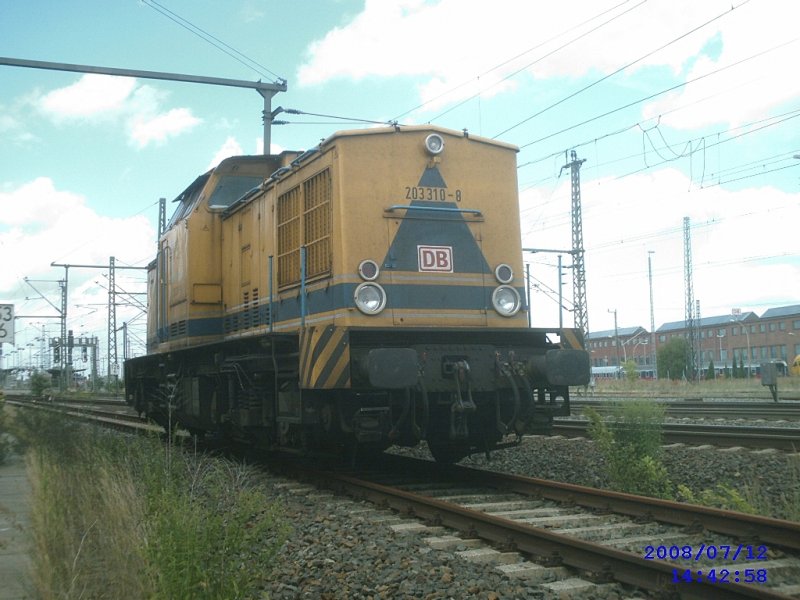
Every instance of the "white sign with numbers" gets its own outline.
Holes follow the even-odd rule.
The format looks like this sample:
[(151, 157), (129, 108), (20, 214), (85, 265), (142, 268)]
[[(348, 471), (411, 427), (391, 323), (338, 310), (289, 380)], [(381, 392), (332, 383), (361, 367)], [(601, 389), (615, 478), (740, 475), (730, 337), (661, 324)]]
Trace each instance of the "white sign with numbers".
[(14, 345), (14, 304), (0, 304), (0, 344), (5, 343)]

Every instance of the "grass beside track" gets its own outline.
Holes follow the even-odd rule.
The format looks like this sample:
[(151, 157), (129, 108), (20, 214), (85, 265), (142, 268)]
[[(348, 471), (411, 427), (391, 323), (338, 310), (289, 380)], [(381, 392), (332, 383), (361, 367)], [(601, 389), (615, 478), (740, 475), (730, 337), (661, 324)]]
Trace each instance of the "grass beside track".
[(72, 423), (37, 410), (17, 413), (14, 433), (24, 446), (32, 488), (31, 518), (33, 535), (34, 587), (42, 599), (103, 598), (217, 599), (258, 597), (269, 574), (268, 567), (288, 534), (276, 506), (271, 503), (266, 490), (252, 483), (248, 469), (225, 460), (192, 454), (153, 438), (124, 436)]

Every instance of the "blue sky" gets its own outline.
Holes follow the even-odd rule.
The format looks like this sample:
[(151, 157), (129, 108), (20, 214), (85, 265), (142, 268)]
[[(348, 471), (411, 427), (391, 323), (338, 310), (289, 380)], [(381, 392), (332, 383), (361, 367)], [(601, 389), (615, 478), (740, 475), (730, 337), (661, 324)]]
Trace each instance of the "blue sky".
[[(326, 115), (415, 124), (428, 122), (518, 144), (524, 244), (529, 247), (570, 248), (569, 177), (560, 171), (571, 148), (586, 160), (581, 174), (590, 330), (612, 329), (614, 308), (621, 326), (650, 325), (647, 255), (652, 250), (655, 326), (684, 317), (683, 217), (691, 217), (695, 296), (704, 316), (727, 314), (734, 308), (757, 311), (800, 302), (800, 262), (796, 230), (800, 217), (800, 143), (800, 80), (794, 75), (800, 48), (800, 6), (780, 0), (574, 0), (568, 10), (543, 1), (499, 0), (489, 4), (472, 0), (310, 0), (306, 1), (232, 0), (224, 4), (194, 0), (74, 0), (69, 2), (0, 0), (0, 56), (37, 60), (254, 80), (287, 79), (289, 91), (274, 97), (273, 105)], [(174, 198), (190, 181), (228, 154), (260, 152), (262, 100), (255, 91), (139, 79), (115, 78), (0, 66), (0, 302), (13, 302), (24, 314), (53, 314), (21, 278), (57, 280), (64, 274), (49, 263), (106, 264), (111, 254), (122, 264), (145, 266), (153, 256), (158, 197)], [(103, 273), (72, 270), (69, 327), (104, 337)], [(273, 149), (304, 149), (335, 131), (364, 125), (323, 117), (281, 115), (293, 124), (273, 128)], [(555, 255), (527, 256), (537, 286), (533, 293), (534, 325), (557, 323)], [(186, 28), (189, 22), (259, 64), (244, 65)], [(57, 304), (57, 285), (42, 283), (41, 291)], [(565, 297), (571, 299), (571, 272), (565, 271)]]

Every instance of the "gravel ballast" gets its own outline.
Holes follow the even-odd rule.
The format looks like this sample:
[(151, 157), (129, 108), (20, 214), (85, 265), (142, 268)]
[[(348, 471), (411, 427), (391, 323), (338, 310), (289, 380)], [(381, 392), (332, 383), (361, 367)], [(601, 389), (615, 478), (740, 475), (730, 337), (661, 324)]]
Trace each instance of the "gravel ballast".
[[(562, 598), (567, 596), (533, 583), (504, 576), (492, 565), (471, 563), (447, 550), (432, 549), (423, 539), (428, 535), (446, 535), (453, 532), (421, 534), (398, 534), (389, 527), (395, 517), (390, 511), (381, 511), (367, 503), (353, 501), (282, 479), (273, 486), (279, 502), (284, 505), (286, 518), (293, 530), (281, 553), (267, 592), (274, 599), (305, 598), (351, 598), (355, 599), (410, 598), (442, 599), (449, 598)], [(674, 483), (682, 483), (697, 493), (723, 483), (740, 490), (756, 481), (760, 492), (774, 497), (797, 485), (800, 457), (771, 451), (731, 450), (676, 445), (665, 447), (662, 458)], [(495, 452), (489, 461), (481, 454), (462, 460), (463, 465), (598, 487), (606, 487), (602, 458), (591, 440), (533, 436), (525, 438), (519, 447)], [(580, 597), (617, 598), (633, 596), (612, 585)], [(425, 444), (415, 449), (396, 449), (398, 453), (430, 458)]]

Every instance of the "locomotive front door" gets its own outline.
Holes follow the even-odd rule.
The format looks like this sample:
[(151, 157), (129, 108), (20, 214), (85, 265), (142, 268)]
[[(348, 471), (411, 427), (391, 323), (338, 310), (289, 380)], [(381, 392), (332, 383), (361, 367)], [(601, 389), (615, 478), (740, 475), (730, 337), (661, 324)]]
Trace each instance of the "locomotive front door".
[(490, 301), (485, 292), (485, 278), (491, 275), (482, 251), (481, 218), (478, 214), (463, 211), (455, 202), (417, 202), (392, 210), (386, 217), (389, 250), (382, 266), (390, 281), (390, 289), (386, 290), (394, 325), (411, 326), (481, 326), (487, 323), (487, 308)]

